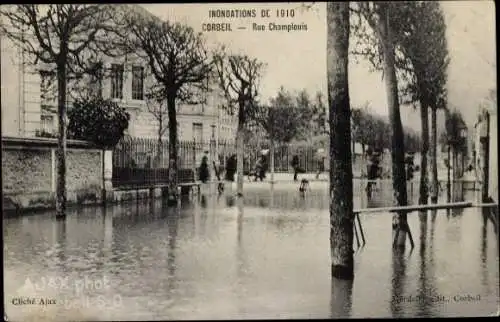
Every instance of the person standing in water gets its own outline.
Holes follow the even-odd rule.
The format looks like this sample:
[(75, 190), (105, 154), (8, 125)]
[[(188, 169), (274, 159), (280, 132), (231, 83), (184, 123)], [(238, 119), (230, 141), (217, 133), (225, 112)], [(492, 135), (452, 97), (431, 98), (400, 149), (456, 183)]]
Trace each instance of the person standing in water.
[(204, 155), (202, 158), (201, 163), (199, 169), (199, 180), (203, 183), (207, 183), (210, 177), (210, 173), (208, 163), (208, 159), (207, 155)]
[(225, 180), (229, 181), (234, 182), (235, 172), (236, 174), (237, 162), (236, 156), (234, 153), (226, 162), (225, 176)]
[(298, 180), (298, 177), (297, 177), (299, 170), (299, 159), (297, 155), (294, 155), (292, 159), (291, 165), (293, 169), (294, 173), (294, 175), (293, 180), (296, 181)]

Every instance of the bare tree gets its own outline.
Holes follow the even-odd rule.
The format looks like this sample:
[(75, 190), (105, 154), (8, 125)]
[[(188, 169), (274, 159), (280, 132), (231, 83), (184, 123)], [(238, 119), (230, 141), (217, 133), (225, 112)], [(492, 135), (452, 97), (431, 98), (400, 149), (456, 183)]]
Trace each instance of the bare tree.
[(158, 137), (157, 138), (160, 145), (162, 144), (162, 139), (168, 129), (168, 110), (165, 101), (152, 99), (148, 99), (146, 104), (147, 106), (147, 110), (155, 119), (158, 123), (157, 129), (157, 133)]
[(177, 117), (177, 102), (188, 104), (197, 104), (203, 101), (204, 97), (202, 94), (208, 90), (206, 81), (211, 74), (212, 64), (205, 48), (205, 44), (201, 34), (195, 32), (193, 28), (179, 23), (164, 22), (138, 8), (134, 8), (134, 10), (130, 10), (126, 17), (130, 27), (129, 46), (134, 49), (137, 55), (145, 59), (148, 63), (150, 71), (158, 84), (153, 90), (152, 94), (158, 101), (165, 100), (167, 108), (169, 137), (168, 143), (169, 147), (169, 204), (177, 204), (178, 140)]
[(327, 62), (328, 96), (330, 131), (330, 235), (332, 265), (332, 276), (341, 279), (353, 279), (354, 275), (353, 244), (353, 226), (354, 222), (353, 203), (353, 176), (350, 144), (351, 138), (351, 115), (348, 82), (348, 60), (350, 31), (349, 16), (349, 2), (327, 2)]
[(154, 90), (146, 94), (146, 102), (147, 110), (155, 119), (157, 123), (157, 131), (158, 149), (155, 161), (157, 164), (161, 161), (163, 154), (163, 138), (168, 129), (168, 107), (163, 97), (157, 97), (154, 95), (155, 91)]
[(57, 159), (56, 217), (64, 218), (66, 207), (66, 131), (67, 123), (66, 108), (68, 79), (80, 79), (84, 75), (91, 72), (102, 53), (109, 55), (117, 55), (122, 47), (115, 40), (120, 37), (114, 37), (121, 31), (119, 18), (121, 17), (118, 7), (110, 5), (79, 5), (75, 4), (55, 5), (32, 5), (28, 4), (2, 7), (0, 11), (1, 16), (5, 18), (7, 23), (2, 26), (2, 31), (28, 55), (30, 64), (37, 67), (41, 63), (45, 64), (57, 81), (58, 144)]
[(238, 118), (236, 138), (237, 156), (237, 193), (239, 197), (243, 195), (243, 175), (244, 128), (246, 122), (255, 119), (258, 109), (256, 100), (258, 95), (259, 81), (265, 65), (257, 60), (244, 55), (229, 55), (223, 48), (214, 55), (214, 60), (215, 70), (219, 85), (227, 101), (226, 107), (231, 115), (236, 114)]

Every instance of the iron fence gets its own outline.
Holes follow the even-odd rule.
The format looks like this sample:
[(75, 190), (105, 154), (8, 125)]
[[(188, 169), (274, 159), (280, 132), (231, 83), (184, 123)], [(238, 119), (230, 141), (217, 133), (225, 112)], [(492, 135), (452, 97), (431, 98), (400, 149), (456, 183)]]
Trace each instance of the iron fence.
[[(169, 161), (169, 146), (168, 141), (149, 138), (140, 138), (126, 137), (113, 149), (113, 185), (117, 187), (133, 185), (155, 185), (167, 183), (167, 172)], [(201, 162), (201, 158), (204, 153), (208, 154), (211, 161), (209, 167), (213, 166), (212, 161), (216, 162), (219, 173), (223, 174), (228, 159), (231, 155), (236, 154), (236, 146), (234, 141), (212, 140), (199, 142), (193, 141), (178, 141), (178, 176), (179, 182), (191, 182), (195, 180), (198, 166)], [(299, 160), (299, 166), (303, 172), (317, 172), (324, 161), (317, 155), (315, 146), (304, 144), (284, 144), (275, 146), (274, 153), (274, 172), (293, 172), (291, 162), (295, 154)], [(244, 147), (244, 171), (246, 175), (253, 170), (262, 150), (269, 147), (256, 142), (249, 142)], [(267, 163), (270, 167), (270, 156), (267, 154)]]
[[(113, 176), (112, 181), (114, 187), (142, 186), (161, 185), (168, 183), (169, 149), (168, 141), (160, 141), (156, 139), (126, 137), (113, 149)], [(212, 141), (199, 142), (193, 141), (180, 141), (177, 145), (177, 150), (178, 180), (180, 183), (187, 182), (194, 182), (196, 177), (197, 169), (205, 152), (209, 154), (211, 159), (216, 159), (217, 148), (219, 152), (218, 158), (225, 160), (232, 153), (231, 144), (223, 141), (219, 142)]]
[[(167, 141), (159, 141), (155, 139), (126, 137), (113, 150), (113, 176), (112, 181), (114, 187), (130, 186), (145, 186), (167, 184), (167, 175), (169, 160), (169, 145)], [(206, 152), (211, 160), (209, 165), (212, 170), (214, 161), (222, 178), (227, 160), (231, 155), (236, 154), (236, 146), (234, 141), (213, 140), (199, 142), (193, 141), (178, 141), (178, 176), (179, 182), (194, 182), (197, 176), (197, 169), (201, 162), (201, 158)], [(275, 172), (293, 172), (291, 162), (294, 155), (299, 156), (299, 166), (306, 172), (311, 173), (319, 170), (321, 160), (318, 156), (314, 146), (305, 144), (285, 144), (274, 147), (274, 160)], [(267, 147), (257, 143), (251, 142), (244, 146), (244, 172), (247, 174), (253, 169), (262, 149)], [(372, 199), (391, 200), (391, 196), (380, 192), (389, 190), (390, 180), (383, 179), (373, 186)], [(365, 172), (366, 162), (363, 158), (357, 158), (352, 166), (356, 176)], [(412, 200), (415, 199), (414, 193), (418, 193), (418, 184), (411, 180), (408, 187), (408, 193)], [(462, 183), (460, 190), (478, 190), (474, 182)], [(446, 191), (446, 183), (440, 182), (440, 192)], [(366, 188), (366, 184), (358, 190), (359, 193)], [(381, 165), (386, 168), (386, 161)], [(386, 170), (390, 171), (388, 165)], [(268, 155), (268, 165), (270, 160)]]
[[(274, 146), (274, 172), (292, 172), (293, 170), (291, 163), (294, 156), (296, 155), (299, 160), (299, 168), (304, 172), (317, 172), (320, 168), (320, 164), (325, 162), (317, 153), (317, 149), (313, 146), (304, 144), (286, 144)], [(259, 157), (259, 152), (263, 149), (269, 149), (269, 147), (265, 145), (261, 146), (255, 145), (247, 145), (245, 148), (245, 153), (244, 170), (245, 174), (254, 169), (254, 167)], [(270, 155), (268, 154), (267, 159), (268, 166), (270, 167)], [(272, 169), (268, 168), (269, 172)]]

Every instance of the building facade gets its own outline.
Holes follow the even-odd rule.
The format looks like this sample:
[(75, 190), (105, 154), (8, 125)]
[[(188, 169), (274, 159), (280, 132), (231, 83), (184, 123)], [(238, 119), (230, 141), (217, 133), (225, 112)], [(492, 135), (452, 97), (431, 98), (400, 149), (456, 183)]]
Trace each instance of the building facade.
[[(56, 83), (49, 81), (48, 69), (41, 65), (37, 66), (30, 66), (25, 53), (11, 42), (5, 35), (0, 35), (1, 51), (1, 104), (2, 136), (13, 136), (28, 137), (39, 136), (44, 133), (57, 133), (57, 102), (54, 88)], [(133, 137), (158, 138), (159, 132), (158, 113), (151, 113), (160, 110), (145, 99), (148, 90), (154, 83), (153, 77), (149, 75), (146, 62), (133, 55), (129, 55), (118, 59), (103, 59), (103, 68), (106, 72), (102, 77), (89, 83), (92, 91), (105, 99), (109, 98), (116, 102), (130, 113), (130, 120), (127, 134)], [(220, 94), (215, 90), (205, 94), (205, 102), (195, 105), (188, 105), (177, 102), (177, 116), (179, 141), (206, 141), (212, 139), (231, 141), (235, 139), (236, 129), (236, 117), (231, 115), (222, 108), (224, 100)], [(80, 94), (81, 88), (70, 88), (68, 92), (68, 109), (76, 95)], [(164, 139), (168, 139), (168, 128), (163, 134)], [(165, 111), (163, 119), (167, 120), (166, 107), (162, 107)]]
[[(478, 119), (475, 125), (474, 141), (474, 147), (473, 151), (475, 162), (475, 167), (477, 170), (478, 180), (482, 180), (483, 167), (485, 163), (481, 158), (484, 157), (480, 148), (481, 146), (481, 142), (486, 139), (488, 143), (489, 154), (488, 167), (489, 176), (488, 181), (488, 195), (498, 202), (498, 131), (498, 110), (496, 105), (491, 102), (484, 106), (479, 112)], [(485, 118), (485, 112), (489, 113), (489, 118)]]

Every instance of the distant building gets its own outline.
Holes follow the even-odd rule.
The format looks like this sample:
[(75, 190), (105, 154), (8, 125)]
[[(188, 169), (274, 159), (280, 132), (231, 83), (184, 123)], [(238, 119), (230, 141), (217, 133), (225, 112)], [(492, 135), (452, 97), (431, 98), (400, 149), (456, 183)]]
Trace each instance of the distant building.
[[(39, 135), (43, 132), (53, 133), (57, 132), (57, 103), (53, 88), (48, 81), (47, 66), (30, 66), (26, 64), (28, 57), (3, 34), (0, 36), (1, 50), (1, 104), (2, 136), (19, 136), (30, 137)], [(128, 131), (129, 136), (154, 138), (158, 138), (158, 121), (148, 110), (145, 97), (148, 88), (154, 83), (154, 79), (148, 75), (147, 63), (132, 55), (118, 59), (103, 59), (103, 68), (106, 72), (101, 79), (95, 79), (89, 82), (89, 87), (96, 94), (105, 98), (110, 98), (127, 109), (131, 116)], [(236, 118), (222, 108), (223, 98), (218, 92), (206, 93), (206, 102), (194, 106), (178, 104), (177, 109), (177, 116), (179, 140), (190, 140), (207, 141), (213, 138), (221, 140), (234, 140), (236, 131)], [(77, 91), (69, 92), (67, 105), (71, 106), (72, 98)], [(168, 138), (168, 129), (162, 137)]]
[(489, 133), (482, 109), (479, 113), (478, 119), (475, 125), (473, 156), (475, 156), (475, 167), (479, 176), (482, 174), (481, 166), (482, 164), (480, 147), (481, 141), (487, 137), (489, 137), (489, 187), (488, 195), (498, 202), (498, 137), (497, 133), (498, 127), (498, 109), (496, 105), (491, 103), (484, 106), (484, 111), (489, 112)]

